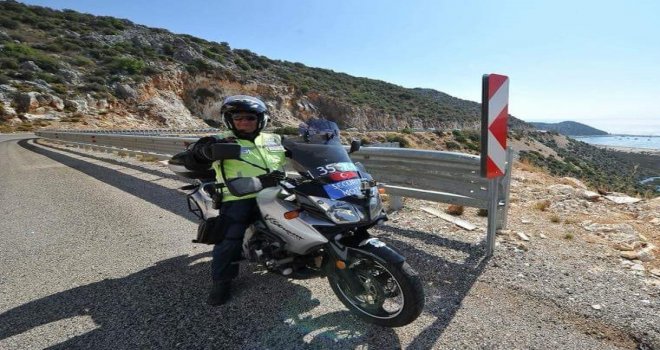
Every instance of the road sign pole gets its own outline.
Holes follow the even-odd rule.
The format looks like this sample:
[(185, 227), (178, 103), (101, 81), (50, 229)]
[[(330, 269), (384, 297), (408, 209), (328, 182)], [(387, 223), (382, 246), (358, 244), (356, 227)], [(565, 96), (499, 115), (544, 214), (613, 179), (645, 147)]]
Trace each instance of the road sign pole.
[(488, 187), (489, 200), (488, 205), (488, 220), (486, 252), (486, 256), (492, 256), (494, 253), (496, 231), (497, 227), (498, 199), (498, 184), (497, 177), (494, 177), (490, 179), (489, 178)]
[[(488, 193), (488, 224), (486, 242), (486, 255), (491, 257), (494, 253), (495, 239), (498, 221), (498, 178), (506, 174), (507, 150), (508, 96), (509, 80), (507, 76), (495, 74), (483, 75), (482, 84), (482, 119), (481, 162), (481, 176), (489, 178)], [(510, 174), (511, 168), (507, 170)]]

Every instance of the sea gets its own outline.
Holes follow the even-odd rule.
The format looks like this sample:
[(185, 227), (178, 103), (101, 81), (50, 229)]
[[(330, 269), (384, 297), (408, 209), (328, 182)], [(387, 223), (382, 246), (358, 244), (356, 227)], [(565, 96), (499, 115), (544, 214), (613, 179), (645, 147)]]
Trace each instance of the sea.
[(655, 150), (660, 150), (660, 136), (628, 135), (619, 135), (611, 134), (613, 135), (595, 136), (571, 136), (571, 138), (591, 144), (624, 147), (639, 148)]

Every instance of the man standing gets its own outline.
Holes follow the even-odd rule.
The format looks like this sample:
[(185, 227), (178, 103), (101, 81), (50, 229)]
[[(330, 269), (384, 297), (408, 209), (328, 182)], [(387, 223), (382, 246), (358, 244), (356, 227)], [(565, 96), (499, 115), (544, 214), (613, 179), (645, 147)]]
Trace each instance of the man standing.
[[(197, 162), (210, 162), (209, 145), (218, 142), (238, 143), (241, 147), (241, 159), (214, 161), (212, 165), (216, 175), (216, 180), (223, 183), (230, 179), (241, 177), (257, 177), (261, 182), (263, 188), (275, 186), (285, 177), (281, 170), (285, 162), (285, 150), (281, 144), (281, 139), (279, 135), (261, 132), (268, 122), (268, 111), (266, 105), (260, 100), (251, 96), (238, 95), (228, 97), (224, 100), (221, 109), (222, 120), (229, 130), (213, 137), (204, 137), (197, 141), (193, 147), (192, 155)], [(223, 240), (215, 245), (213, 250), (212, 273), (213, 284), (207, 301), (209, 305), (215, 306), (225, 304), (230, 298), (231, 281), (238, 275), (239, 266), (233, 263), (240, 258), (245, 230), (253, 221), (258, 209), (256, 203), (256, 193), (239, 197), (232, 195), (225, 186), (219, 215), (221, 224), (215, 229), (222, 230)]]

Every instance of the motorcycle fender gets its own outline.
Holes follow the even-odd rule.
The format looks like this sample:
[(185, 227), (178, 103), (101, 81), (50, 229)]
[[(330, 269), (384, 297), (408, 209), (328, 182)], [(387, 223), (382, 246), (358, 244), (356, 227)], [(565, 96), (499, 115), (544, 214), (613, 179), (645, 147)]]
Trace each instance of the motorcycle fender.
[(366, 239), (359, 243), (357, 248), (372, 254), (385, 260), (389, 263), (393, 264), (397, 264), (405, 261), (405, 257), (404, 257), (399, 253), (391, 247), (388, 246), (383, 242), (376, 238), (372, 237), (367, 239)]

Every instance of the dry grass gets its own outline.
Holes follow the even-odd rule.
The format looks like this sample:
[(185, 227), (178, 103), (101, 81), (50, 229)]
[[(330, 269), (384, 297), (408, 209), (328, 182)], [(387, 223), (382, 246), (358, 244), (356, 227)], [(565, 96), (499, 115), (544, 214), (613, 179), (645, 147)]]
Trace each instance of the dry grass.
[(564, 239), (571, 240), (575, 237), (574, 236), (573, 233), (567, 233), (564, 235)]
[(565, 219), (564, 223), (567, 224), (574, 224), (578, 223), (578, 220), (574, 218), (569, 218)]
[(550, 207), (551, 203), (550, 201), (546, 199), (547, 200), (542, 200), (535, 203), (534, 205), (534, 209), (536, 209), (540, 211), (545, 211)]
[(561, 220), (559, 216), (560, 215), (554, 214), (552, 216), (551, 214), (550, 221), (554, 223), (559, 223)]
[(530, 172), (535, 173), (541, 173), (546, 171), (544, 169), (533, 164), (526, 159), (524, 159), (518, 162), (518, 166), (521, 170)]
[(159, 159), (157, 157), (149, 155), (139, 155), (135, 158), (137, 158), (137, 160), (144, 162), (157, 162)]

